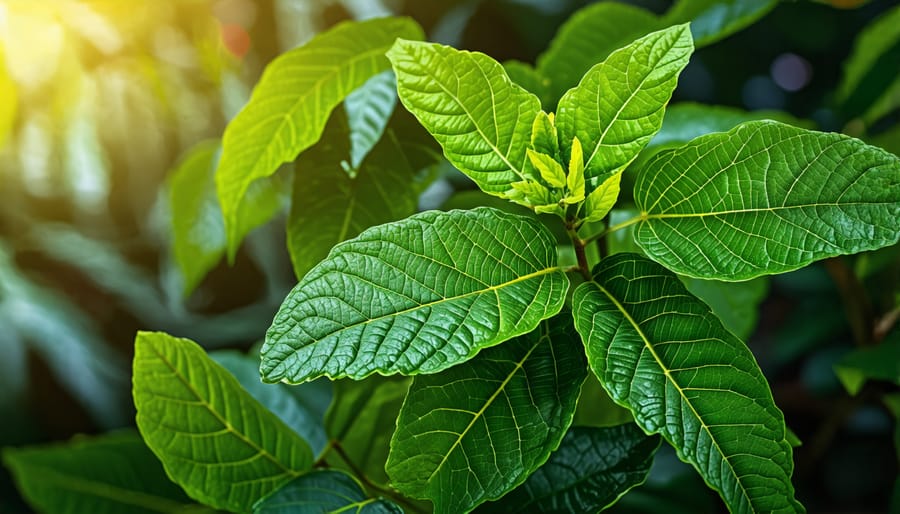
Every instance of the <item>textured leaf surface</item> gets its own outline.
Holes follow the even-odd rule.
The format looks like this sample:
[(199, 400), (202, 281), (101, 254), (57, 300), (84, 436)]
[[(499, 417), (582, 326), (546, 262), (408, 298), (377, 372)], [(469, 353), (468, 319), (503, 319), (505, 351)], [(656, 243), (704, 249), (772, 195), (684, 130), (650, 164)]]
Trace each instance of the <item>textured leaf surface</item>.
[(284, 54), (270, 64), (257, 85), (249, 102), (228, 126), (224, 135), (222, 157), (215, 177), (228, 236), (229, 254), (233, 254), (244, 234), (237, 231), (240, 205), (251, 183), (274, 173), (281, 164), (292, 161), (299, 153), (313, 145), (319, 138), (332, 109), (350, 93), (376, 74), (387, 69), (389, 64), (383, 55), (397, 37), (417, 39), (422, 37), (421, 29), (412, 20), (404, 18), (383, 18), (359, 22), (345, 22), (317, 36), (305, 45)]
[(308, 444), (243, 389), (235, 378), (208, 357), (196, 343), (161, 333), (140, 332), (135, 342), (134, 379), (134, 399), (137, 410), (137, 425), (145, 441), (163, 464), (169, 476), (192, 497), (207, 505), (236, 512), (247, 512), (256, 501), (309, 468), (313, 461)]
[(690, 22), (693, 35), (696, 45), (700, 47), (708, 45), (724, 38), (750, 25), (768, 13), (778, 4), (778, 0), (678, 0), (663, 19), (663, 24), (669, 24)]
[(374, 76), (359, 88), (348, 95), (343, 103), (350, 131), (351, 144), (350, 153), (350, 165), (352, 169), (357, 169), (364, 159), (381, 138), (395, 108), (397, 102), (396, 83), (393, 73), (389, 69)]
[(560, 101), (556, 119), (560, 135), (563, 157), (567, 158), (573, 137), (577, 136), (584, 148), (586, 178), (605, 177), (623, 169), (636, 157), (661, 126), (665, 108), (677, 83), (678, 75), (687, 64), (693, 49), (690, 32), (688, 25), (680, 25), (650, 34), (613, 53), (603, 62), (591, 68), (576, 87), (568, 91)]
[(440, 143), (448, 160), (477, 183), (483, 191), (493, 194), (500, 194), (510, 189), (510, 184), (524, 179), (525, 156), (535, 115), (541, 109), (538, 98), (510, 80), (502, 66), (491, 58), (481, 53), (461, 51), (440, 44), (398, 40), (387, 54), (397, 77), (399, 97), (405, 106)]
[(535, 331), (483, 352), (463, 366), (454, 367), (439, 374), (419, 376), (415, 378), (400, 413), (386, 468), (394, 487), (407, 495), (432, 501), (436, 513), (454, 514), (469, 511), (486, 500), (497, 498), (524, 481), (528, 475), (545, 461), (552, 450), (556, 448), (571, 423), (581, 386), (588, 372), (582, 347), (567, 314), (545, 322)]
[(301, 382), (319, 376), (362, 378), (374, 373), (434, 373), (471, 357), (479, 350), (533, 330), (541, 319), (554, 315), (562, 308), (569, 280), (556, 264), (556, 244), (548, 230), (534, 219), (511, 215), (487, 207), (468, 211), (426, 211), (406, 219), (368, 229), (354, 239), (336, 246), (325, 261), (313, 268), (287, 296), (267, 334), (262, 351), (261, 372), (265, 381)]
[(67, 443), (16, 449), (8, 448), (3, 450), (3, 461), (12, 473), (22, 494), (36, 510), (50, 514), (79, 514), (87, 512), (98, 514), (139, 513), (169, 513), (176, 512), (193, 504), (180, 488), (168, 479), (160, 462), (147, 447), (135, 431), (127, 430), (92, 438), (78, 437)]
[(567, 90), (576, 85), (587, 71), (597, 63), (604, 61), (612, 52), (659, 28), (659, 19), (647, 10), (625, 4), (612, 2), (597, 2), (579, 10), (568, 19), (551, 42), (548, 50), (538, 57), (536, 65), (537, 72), (547, 84), (545, 107), (553, 111), (557, 102)]
[(361, 487), (353, 478), (342, 472), (330, 470), (317, 470), (298, 477), (256, 504), (253, 509), (254, 514), (337, 513), (378, 514), (403, 514), (402, 510), (394, 504), (384, 499), (367, 498)]
[(548, 513), (595, 514), (613, 503), (630, 489), (644, 482), (650, 469), (654, 454), (661, 444), (658, 436), (647, 436), (633, 423), (609, 427), (572, 427), (566, 434), (557, 450), (552, 453), (548, 461), (529, 477), (525, 483), (496, 502), (485, 504), (478, 510), (478, 514), (499, 513)]
[(577, 287), (573, 300), (576, 327), (586, 344), (590, 366), (614, 400), (633, 411), (636, 422), (648, 433), (659, 433), (675, 448), (680, 458), (694, 466), (709, 485), (718, 491), (733, 514), (757, 512), (802, 512), (802, 506), (793, 499), (791, 446), (786, 442), (784, 417), (774, 403), (769, 387), (749, 349), (723, 327), (706, 305), (688, 293), (677, 277), (657, 264), (636, 254), (617, 254), (603, 260), (594, 271), (594, 280)]
[(896, 243), (900, 237), (900, 158), (840, 134), (809, 131), (770, 121), (747, 122), (729, 132), (705, 135), (678, 149), (662, 152), (642, 169), (635, 184), (635, 201), (642, 214), (634, 235), (639, 245), (655, 260), (680, 273), (694, 277), (739, 280), (796, 269), (821, 258), (879, 248)]

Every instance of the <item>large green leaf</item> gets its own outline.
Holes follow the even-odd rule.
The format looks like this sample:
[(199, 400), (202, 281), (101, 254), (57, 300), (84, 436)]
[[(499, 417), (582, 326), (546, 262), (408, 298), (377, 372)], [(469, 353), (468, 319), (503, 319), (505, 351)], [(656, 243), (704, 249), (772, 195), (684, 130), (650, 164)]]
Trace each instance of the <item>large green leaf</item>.
[(690, 32), (688, 25), (680, 25), (652, 33), (611, 54), (605, 61), (591, 68), (582, 79), (578, 86), (568, 91), (560, 101), (556, 117), (564, 161), (568, 159), (573, 137), (577, 136), (584, 148), (585, 164), (585, 175), (589, 180), (598, 177), (605, 178), (625, 168), (647, 144), (662, 124), (665, 107), (677, 83), (678, 75), (687, 64), (693, 49)]
[(358, 514), (402, 514), (403, 510), (385, 499), (367, 498), (360, 485), (351, 477), (343, 472), (330, 470), (317, 470), (300, 476), (260, 501), (254, 507), (253, 514), (286, 514), (309, 513), (334, 514), (352, 512)]
[(749, 349), (722, 326), (706, 305), (688, 293), (676, 276), (652, 261), (634, 254), (617, 254), (603, 260), (594, 271), (594, 280), (578, 286), (573, 297), (575, 324), (586, 345), (590, 366), (615, 401), (632, 410), (637, 423), (648, 433), (660, 433), (676, 450), (681, 459), (693, 465), (711, 487), (718, 491), (733, 513), (802, 511), (802, 506), (793, 499), (791, 446), (786, 442), (784, 417), (775, 405), (766, 381)]
[(703, 136), (677, 149), (662, 152), (642, 169), (635, 184), (635, 201), (641, 213), (634, 237), (651, 258), (684, 275), (725, 280), (744, 280), (760, 275), (788, 271), (825, 257), (874, 249), (896, 243), (900, 237), (900, 158), (843, 135), (810, 131), (771, 121), (747, 122), (728, 132)]
[(228, 126), (224, 135), (222, 157), (215, 177), (226, 227), (229, 255), (233, 256), (244, 234), (238, 231), (239, 209), (250, 183), (273, 174), (284, 162), (289, 162), (317, 141), (333, 108), (354, 90), (362, 85), (371, 77), (390, 66), (384, 55), (396, 38), (421, 39), (421, 30), (414, 21), (404, 18), (382, 18), (358, 22), (344, 22), (317, 36), (305, 45), (281, 55), (267, 67), (249, 102)]
[(486, 500), (498, 498), (519, 484), (546, 460), (551, 451), (556, 448), (571, 423), (581, 386), (587, 374), (587, 363), (569, 316), (564, 315), (545, 322), (536, 330), (504, 344), (484, 351), (465, 365), (452, 368), (439, 374), (418, 376), (414, 380), (399, 416), (386, 469), (394, 487), (407, 495), (433, 501), (435, 513), (453, 514), (467, 512)]
[(359, 88), (348, 95), (344, 102), (344, 106), (350, 131), (351, 146), (350, 151), (350, 166), (352, 170), (357, 169), (364, 159), (381, 138), (395, 108), (397, 102), (396, 83), (393, 73), (387, 70), (374, 76)]
[(538, 57), (535, 70), (546, 82), (546, 107), (553, 111), (557, 102), (568, 89), (576, 85), (585, 73), (594, 65), (604, 60), (614, 51), (659, 28), (660, 24), (659, 19), (649, 11), (629, 5), (613, 2), (597, 2), (577, 11), (563, 24), (545, 52)]
[(350, 175), (342, 170), (341, 162), (351, 151), (351, 133), (343, 119), (335, 116), (326, 127), (323, 140), (299, 158), (296, 166), (299, 179), (294, 181), (293, 202), (288, 220), (287, 233), (288, 247), (296, 276), (300, 279), (316, 264), (326, 257), (333, 246), (357, 235), (363, 230), (372, 226), (403, 218), (415, 212), (419, 189), (414, 171), (406, 157), (396, 134), (391, 128)]
[(3, 461), (12, 473), (22, 494), (35, 509), (46, 514), (81, 514), (87, 512), (94, 514), (143, 513), (173, 513), (186, 510), (194, 504), (179, 487), (168, 479), (162, 466), (135, 431), (127, 430), (90, 438), (78, 436), (68, 443), (29, 447), (19, 449), (7, 448), (3, 450)]
[(134, 379), (134, 399), (137, 410), (137, 425), (145, 441), (163, 464), (169, 476), (192, 497), (207, 505), (236, 512), (246, 512), (259, 499), (311, 467), (312, 457), (308, 444), (243, 389), (235, 378), (208, 357), (196, 343), (161, 333), (140, 332), (135, 340)]
[(556, 314), (562, 307), (568, 287), (568, 278), (556, 264), (556, 243), (547, 229), (535, 220), (484, 207), (468, 211), (427, 211), (398, 222), (390, 223), (366, 230), (356, 238), (340, 244), (289, 293), (268, 332), (262, 351), (261, 373), (265, 381), (301, 382), (320, 376), (362, 378), (373, 373), (434, 373), (470, 358), (481, 349), (533, 330), (540, 320)]
[(668, 11), (663, 19), (663, 24), (669, 24), (690, 22), (693, 35), (695, 42), (698, 47), (706, 46), (724, 38), (750, 25), (768, 13), (778, 4), (778, 0), (678, 0), (674, 6)]
[[(368, 478), (376, 483), (387, 484), (388, 478), (384, 466), (389, 454), (389, 445), (403, 401), (407, 393), (411, 379), (404, 377), (383, 377), (375, 375), (361, 381), (343, 380), (335, 382), (335, 394), (334, 399), (326, 415), (326, 431), (331, 440), (337, 441), (345, 453)], [(332, 458), (333, 453), (329, 453), (328, 463), (334, 467), (344, 468), (348, 465), (341, 458)]]
[(540, 107), (540, 99), (510, 81), (501, 65), (486, 55), (475, 52), (460, 51), (440, 44), (398, 40), (387, 54), (397, 77), (399, 97), (405, 106), (440, 143), (448, 160), (477, 183), (486, 192), (499, 195), (509, 190), (511, 183), (525, 179), (526, 146), (530, 140), (532, 124)]
[[(882, 14), (862, 31), (855, 42), (853, 52), (844, 64), (844, 73), (836, 95), (843, 103), (843, 109), (849, 116), (859, 115), (875, 104), (887, 101), (886, 105), (878, 106), (876, 113), (867, 116), (872, 122), (881, 114), (900, 104), (900, 97), (897, 93), (897, 88), (900, 81), (896, 72), (896, 62), (900, 55), (900, 5)], [(885, 100), (877, 101), (886, 95)], [(893, 91), (894, 97), (889, 97)]]
[(709, 306), (725, 327), (742, 340), (746, 340), (752, 335), (757, 323), (760, 303), (766, 298), (768, 290), (768, 277), (758, 277), (752, 280), (737, 282), (727, 282), (716, 280), (706, 280), (682, 276), (681, 278), (689, 292), (696, 296)]
[(650, 469), (655, 454), (660, 445), (660, 438), (656, 436), (647, 437), (633, 422), (621, 425), (603, 428), (591, 427), (572, 427), (563, 439), (558, 449), (552, 453), (548, 461), (536, 471), (520, 486), (495, 503), (484, 504), (477, 512), (481, 514), (498, 513), (545, 513), (596, 514), (610, 505), (632, 488), (644, 482)]

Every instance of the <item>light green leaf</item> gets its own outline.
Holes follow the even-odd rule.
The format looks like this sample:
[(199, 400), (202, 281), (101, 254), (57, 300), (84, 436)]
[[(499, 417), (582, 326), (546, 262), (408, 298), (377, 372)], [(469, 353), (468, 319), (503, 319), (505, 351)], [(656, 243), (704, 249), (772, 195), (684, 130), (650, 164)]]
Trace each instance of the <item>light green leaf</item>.
[(764, 16), (778, 4), (778, 0), (678, 0), (674, 6), (667, 12), (663, 19), (663, 24), (667, 25), (679, 23), (690, 22), (695, 44), (699, 47), (707, 46), (745, 28)]
[(766, 297), (768, 290), (768, 277), (765, 276), (746, 281), (736, 282), (726, 282), (715, 280), (707, 280), (681, 276), (682, 281), (690, 293), (696, 296), (709, 306), (725, 327), (739, 338), (745, 341), (753, 334), (759, 314), (759, 306)]
[(163, 464), (169, 476), (193, 498), (207, 505), (236, 512), (246, 512), (259, 499), (311, 467), (312, 457), (308, 444), (243, 389), (235, 378), (208, 357), (196, 343), (161, 333), (139, 332), (135, 342), (133, 390), (137, 425), (145, 441)]
[(568, 91), (560, 101), (556, 121), (560, 136), (563, 157), (569, 157), (572, 138), (577, 136), (584, 148), (586, 177), (589, 183), (596, 177), (605, 178), (625, 168), (661, 127), (665, 108), (677, 83), (678, 75), (687, 64), (693, 49), (689, 28), (685, 25), (678, 25), (648, 35), (613, 53), (603, 62), (591, 68), (582, 79), (578, 86)]
[(542, 179), (552, 187), (561, 189), (566, 187), (566, 173), (556, 159), (549, 155), (531, 150), (527, 148), (527, 155), (530, 161), (539, 172)]
[(398, 222), (390, 223), (366, 230), (356, 238), (334, 247), (327, 259), (311, 270), (287, 296), (268, 332), (263, 346), (261, 371), (264, 381), (302, 382), (320, 376), (362, 378), (373, 373), (434, 373), (470, 358), (481, 349), (533, 330), (540, 320), (557, 314), (562, 307), (568, 287), (568, 278), (556, 264), (556, 244), (551, 233), (538, 221), (484, 207), (468, 211), (427, 211)]
[(349, 150), (349, 135), (343, 119), (335, 116), (325, 129), (323, 140), (300, 157), (297, 162), (292, 205), (287, 224), (287, 244), (296, 276), (300, 279), (316, 264), (323, 260), (333, 246), (357, 235), (363, 230), (372, 226), (403, 218), (415, 212), (419, 191), (416, 176), (394, 132), (390, 127), (352, 176), (342, 171), (340, 162)]
[(397, 104), (396, 82), (394, 76), (389, 69), (374, 76), (359, 88), (348, 95), (343, 103), (350, 131), (350, 166), (352, 170), (357, 170), (365, 158), (381, 138)]
[(585, 203), (585, 213), (584, 222), (594, 222), (602, 220), (610, 211), (618, 198), (620, 191), (620, 183), (623, 172), (620, 171), (607, 178), (595, 189), (587, 196)]
[(254, 507), (253, 514), (282, 514), (311, 513), (334, 514), (341, 513), (372, 514), (402, 514), (403, 510), (391, 502), (383, 499), (367, 498), (361, 486), (351, 477), (343, 472), (330, 470), (314, 470), (295, 479), (257, 503)]
[(694, 466), (712, 488), (718, 491), (733, 514), (757, 512), (798, 512), (804, 509), (793, 497), (791, 448), (786, 440), (784, 418), (774, 403), (769, 387), (749, 349), (723, 327), (706, 305), (688, 293), (676, 276), (652, 261), (634, 254), (617, 254), (603, 260), (594, 271), (594, 280), (578, 286), (573, 298), (575, 325), (586, 344), (589, 364), (613, 399), (632, 411), (639, 426), (649, 433), (659, 433), (675, 448), (680, 458)]
[(568, 314), (545, 322), (535, 331), (483, 352), (463, 366), (454, 367), (439, 374), (418, 376), (414, 380), (399, 416), (386, 469), (394, 487), (412, 497), (432, 500), (436, 514), (453, 514), (467, 512), (486, 500), (498, 498), (524, 481), (529, 474), (542, 464), (557, 446), (571, 423), (581, 386), (587, 374), (584, 352), (576, 337)]
[(168, 479), (161, 464), (140, 438), (136, 431), (126, 430), (95, 437), (77, 436), (67, 443), (19, 448), (4, 448), (3, 461), (15, 478), (19, 491), (37, 511), (49, 514), (81, 514), (87, 512), (94, 514), (143, 513), (160, 513), (167, 514), (182, 511), (194, 505), (181, 489)]
[(521, 205), (531, 207), (537, 205), (543, 205), (552, 201), (550, 192), (547, 187), (535, 181), (527, 180), (526, 181), (514, 182), (510, 184), (511, 190), (506, 193), (505, 197), (510, 200)]
[(873, 379), (887, 381), (900, 386), (900, 337), (896, 337), (884, 341), (875, 347), (858, 349), (844, 356), (834, 367), (834, 371), (847, 391), (852, 395), (858, 394), (867, 380)]
[[(331, 440), (337, 441), (343, 450), (357, 466), (375, 483), (385, 484), (389, 481), (384, 468), (389, 454), (390, 442), (403, 401), (407, 393), (411, 379), (404, 377), (383, 377), (375, 375), (361, 381), (343, 380), (334, 382), (335, 392), (334, 399), (326, 415), (326, 431)], [(328, 463), (333, 467), (346, 468), (346, 462), (340, 458), (334, 458), (329, 454)]]
[(504, 69), (511, 81), (537, 96), (543, 105), (548, 95), (548, 86), (550, 81), (542, 75), (529, 64), (515, 60), (509, 60), (502, 63)]
[(793, 270), (821, 258), (879, 248), (896, 243), (900, 237), (900, 158), (843, 135), (809, 131), (770, 121), (747, 122), (726, 133), (709, 134), (677, 149), (662, 152), (642, 169), (635, 184), (635, 201), (641, 213), (634, 237), (649, 256), (675, 271), (692, 277), (740, 280)]
[(564, 437), (558, 449), (551, 454), (549, 460), (529, 477), (526, 482), (497, 502), (485, 504), (476, 511), (480, 514), (501, 513), (546, 513), (595, 514), (613, 504), (630, 489), (644, 483), (661, 440), (658, 436), (648, 436), (632, 423), (605, 428), (587, 427), (572, 427)]
[(606, 59), (612, 52), (653, 31), (660, 27), (659, 19), (649, 11), (634, 6), (611, 2), (598, 2), (587, 6), (573, 14), (560, 29), (547, 50), (538, 57), (536, 66), (538, 75), (545, 78), (547, 93), (541, 96), (545, 107), (552, 110), (559, 99), (568, 89), (576, 85), (582, 77), (593, 65)]
[(281, 164), (291, 161), (317, 141), (333, 108), (349, 94), (373, 76), (390, 66), (383, 54), (398, 37), (413, 39), (422, 38), (421, 28), (408, 18), (383, 18), (357, 22), (344, 22), (315, 37), (307, 44), (281, 55), (267, 67), (249, 102), (228, 126), (224, 134), (222, 158), (215, 178), (226, 225), (229, 255), (231, 259), (244, 235), (239, 230), (240, 206), (252, 182), (274, 174)]
[(895, 73), (884, 73), (884, 65), (889, 65), (882, 60), (897, 51), (892, 48), (900, 46), (900, 6), (896, 6), (882, 14), (865, 28), (856, 39), (852, 53), (844, 63), (843, 76), (836, 95), (844, 104), (845, 111), (849, 106), (852, 115), (861, 114), (865, 107), (864, 103), (870, 103), (890, 88), (884, 87), (872, 87), (878, 84), (866, 83), (868, 77), (873, 74), (885, 74), (885, 79), (900, 82)]
[(397, 75), (399, 96), (404, 105), (439, 142), (448, 160), (457, 168), (474, 180), (481, 189), (491, 194), (500, 195), (509, 189), (511, 183), (525, 179), (526, 150), (535, 116), (541, 107), (537, 97), (511, 82), (500, 64), (484, 54), (457, 50), (440, 44), (398, 40), (387, 54)]
[(557, 131), (555, 125), (554, 119), (555, 117), (552, 113), (548, 114), (543, 111), (539, 111), (535, 118), (532, 126), (531, 141), (532, 149), (537, 152), (545, 154), (557, 159), (559, 158), (559, 148)]
[(568, 170), (567, 181), (568, 194), (566, 199), (568, 203), (573, 204), (583, 201), (585, 197), (585, 180), (584, 167), (583, 148), (577, 136), (573, 139), (570, 151), (570, 158)]
[(6, 65), (5, 57), (2, 48), (0, 48), (0, 149), (4, 146), (6, 140), (13, 128), (16, 119), (18, 107), (18, 95), (16, 86), (9, 74)]

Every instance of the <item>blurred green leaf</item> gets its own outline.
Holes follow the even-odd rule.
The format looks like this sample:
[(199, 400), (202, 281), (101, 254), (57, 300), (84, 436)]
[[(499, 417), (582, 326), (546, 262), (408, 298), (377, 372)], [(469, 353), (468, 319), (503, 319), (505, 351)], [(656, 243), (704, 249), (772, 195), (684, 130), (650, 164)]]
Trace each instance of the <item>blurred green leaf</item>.
[(900, 104), (900, 79), (896, 72), (896, 63), (900, 56), (900, 6), (896, 6), (882, 14), (868, 25), (857, 37), (850, 57), (845, 61), (843, 77), (838, 87), (837, 97), (844, 103), (842, 107), (848, 116), (857, 116), (877, 106), (876, 112), (864, 114), (871, 123), (880, 116)]
[(3, 461), (14, 475), (20, 491), (35, 509), (46, 514), (117, 514), (123, 512), (136, 513), (171, 513), (186, 512), (194, 504), (180, 488), (169, 480), (161, 464), (145, 444), (136, 431), (126, 430), (93, 437), (78, 436), (66, 443), (18, 448), (4, 448)]
[(690, 22), (695, 44), (699, 47), (706, 46), (722, 39), (752, 24), (767, 14), (778, 4), (778, 0), (676, 0), (675, 5), (667, 12), (662, 21), (662, 25)]
[(0, 148), (3, 148), (7, 138), (10, 134), (14, 125), (16, 119), (18, 108), (18, 94), (16, 85), (13, 81), (8, 72), (3, 48), (0, 46)]
[(161, 333), (139, 332), (135, 341), (133, 390), (137, 425), (146, 443), (162, 462), (169, 476), (193, 498), (207, 505), (236, 512), (246, 512), (259, 499), (311, 467), (312, 457), (309, 445), (272, 413), (256, 401), (230, 373), (209, 358), (196, 343)]
[(502, 63), (504, 69), (512, 82), (522, 87), (536, 96), (541, 100), (542, 105), (547, 106), (548, 89), (550, 80), (546, 78), (532, 66), (524, 62), (513, 60), (509, 60)]
[(847, 391), (852, 395), (857, 395), (867, 380), (881, 380), (900, 385), (900, 336), (893, 336), (870, 348), (861, 348), (853, 351), (842, 358), (834, 367), (834, 371)]
[(257, 503), (253, 510), (253, 514), (288, 514), (311, 513), (333, 514), (353, 512), (357, 514), (402, 514), (403, 510), (391, 502), (383, 499), (367, 498), (361, 486), (351, 477), (343, 472), (330, 470), (315, 470), (293, 480)]
[(747, 341), (755, 329), (759, 315), (759, 309), (768, 292), (768, 276), (763, 276), (748, 281), (736, 282), (726, 282), (715, 280), (706, 280), (682, 276), (682, 281), (689, 291), (709, 306), (725, 327), (743, 341)]
[(344, 110), (346, 114), (350, 133), (350, 170), (356, 170), (380, 139), (394, 111), (397, 101), (397, 93), (395, 76), (389, 69), (372, 77), (360, 87), (348, 95), (344, 101)]

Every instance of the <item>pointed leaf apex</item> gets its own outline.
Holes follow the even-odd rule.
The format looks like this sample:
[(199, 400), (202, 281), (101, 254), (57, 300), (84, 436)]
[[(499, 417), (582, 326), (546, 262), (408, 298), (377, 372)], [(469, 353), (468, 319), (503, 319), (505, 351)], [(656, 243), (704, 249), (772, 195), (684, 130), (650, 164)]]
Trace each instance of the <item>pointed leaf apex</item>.
[(527, 148), (526, 152), (530, 161), (539, 172), (542, 179), (553, 188), (561, 189), (566, 186), (566, 174), (561, 165), (551, 156), (544, 153), (535, 151)]

